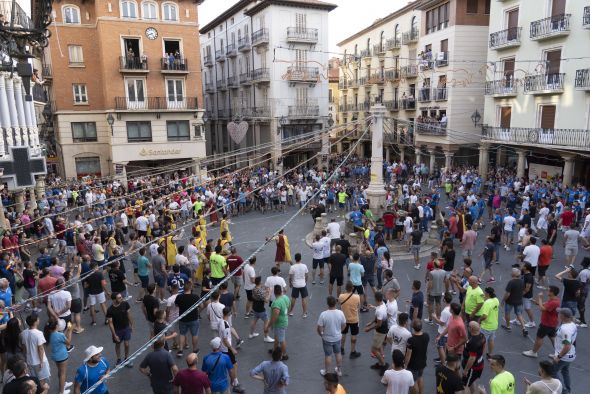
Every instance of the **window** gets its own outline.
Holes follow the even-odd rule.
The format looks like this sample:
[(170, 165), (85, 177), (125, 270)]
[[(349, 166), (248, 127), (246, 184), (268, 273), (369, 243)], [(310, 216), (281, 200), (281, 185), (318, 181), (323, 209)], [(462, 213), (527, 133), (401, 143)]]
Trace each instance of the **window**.
[(81, 158), (75, 158), (77, 177), (89, 176), (101, 176), (101, 172), (100, 157), (85, 157)]
[(134, 108), (143, 108), (145, 105), (145, 100), (144, 79), (126, 79), (126, 91), (128, 103), (128, 106)]
[(74, 104), (87, 104), (88, 102), (87, 92), (85, 84), (73, 84), (73, 88)]
[(540, 128), (547, 130), (550, 130), (555, 128), (556, 109), (556, 105), (540, 105), (540, 116), (539, 118)]
[(152, 140), (151, 121), (126, 121), (127, 134), (128, 142), (151, 142)]
[(190, 138), (190, 134), (189, 121), (167, 121), (167, 133), (168, 141), (188, 141)]
[(153, 20), (157, 19), (157, 8), (158, 8), (156, 3), (149, 1), (151, 2), (146, 1), (142, 3), (142, 18), (145, 19), (149, 19)]
[(467, 0), (467, 11), (465, 11), (469, 14), (477, 14), (478, 12), (478, 4), (479, 0)]
[(72, 122), (71, 125), (73, 142), (97, 142), (96, 122)]
[(78, 8), (74, 6), (69, 5), (62, 7), (63, 18), (63, 22), (67, 24), (79, 24), (80, 22), (80, 13)]
[(71, 65), (83, 65), (84, 61), (83, 56), (83, 51), (82, 46), (78, 45), (69, 45), (68, 47), (69, 63)]
[(183, 79), (167, 79), (167, 88), (168, 102), (184, 102), (183, 87)]
[(177, 21), (177, 8), (175, 4), (169, 3), (164, 3), (162, 7), (163, 7), (163, 19), (166, 21)]
[(126, 18), (137, 18), (136, 3), (133, 1), (121, 1), (121, 7), (120, 11), (121, 13), (121, 17)]
[(426, 12), (426, 30), (427, 34), (440, 30), (447, 27), (449, 22), (448, 11), (449, 3), (445, 3), (433, 9)]

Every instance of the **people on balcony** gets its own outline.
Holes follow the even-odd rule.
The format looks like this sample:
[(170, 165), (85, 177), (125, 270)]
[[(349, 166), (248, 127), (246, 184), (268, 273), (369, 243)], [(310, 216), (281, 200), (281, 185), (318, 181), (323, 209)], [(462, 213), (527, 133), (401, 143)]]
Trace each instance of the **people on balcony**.
[(41, 85), (45, 84), (46, 81), (42, 80), (41, 79), (38, 74), (38, 69), (33, 68), (33, 74), (31, 78), (32, 81), (37, 85)]
[(442, 133), (447, 126), (448, 121), (447, 119), (446, 112), (435, 117), (421, 115), (416, 118), (416, 122), (418, 130), (423, 132), (436, 133)]
[(181, 55), (179, 51), (178, 50), (169, 53), (165, 53), (165, 60), (164, 67), (169, 70), (183, 70), (184, 68), (184, 63)]

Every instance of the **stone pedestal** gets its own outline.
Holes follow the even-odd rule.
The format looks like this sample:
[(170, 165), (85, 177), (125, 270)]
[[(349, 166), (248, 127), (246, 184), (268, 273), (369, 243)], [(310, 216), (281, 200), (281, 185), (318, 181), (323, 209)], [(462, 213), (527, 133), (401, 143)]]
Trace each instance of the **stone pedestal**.
[(445, 170), (448, 171), (451, 169), (452, 165), (453, 152), (449, 151), (445, 151), (444, 153), (445, 157)]
[(29, 192), (29, 209), (32, 211), (37, 208), (37, 203), (35, 194), (35, 190), (33, 187)]
[(436, 151), (432, 150), (428, 153), (430, 153), (429, 172), (431, 175), (434, 171), (436, 160), (435, 152)]
[(25, 207), (25, 201), (24, 190), (19, 190), (14, 192), (15, 196), (15, 206), (16, 210), (18, 213), (22, 213), (24, 211)]
[(323, 229), (324, 231), (324, 227), (322, 224), (322, 219), (323, 218), (319, 217), (315, 219), (315, 222), (313, 232), (314, 237), (317, 235), (321, 235), (322, 231)]
[(366, 191), (370, 209), (375, 213), (383, 209), (385, 202), (386, 193), (383, 178), (383, 145), (384, 117), (387, 109), (381, 104), (377, 104), (371, 108), (371, 114), (373, 117), (371, 128), (372, 154), (371, 159), (370, 182), (369, 186)]
[(45, 196), (45, 182), (43, 178), (39, 177), (36, 180), (35, 191), (37, 198), (37, 200), (42, 200)]

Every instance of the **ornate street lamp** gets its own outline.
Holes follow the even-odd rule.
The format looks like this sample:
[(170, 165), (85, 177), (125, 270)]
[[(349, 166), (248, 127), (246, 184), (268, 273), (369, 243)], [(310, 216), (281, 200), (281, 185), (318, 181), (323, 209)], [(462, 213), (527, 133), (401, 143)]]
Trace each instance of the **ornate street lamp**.
[(471, 119), (473, 122), (475, 127), (477, 127), (481, 119), (481, 115), (479, 113), (477, 109), (476, 109), (474, 113), (471, 115)]
[(113, 127), (115, 120), (112, 114), (112, 113), (109, 112), (107, 118), (107, 122), (109, 125), (111, 129), (111, 133), (112, 137), (114, 135), (114, 131)]

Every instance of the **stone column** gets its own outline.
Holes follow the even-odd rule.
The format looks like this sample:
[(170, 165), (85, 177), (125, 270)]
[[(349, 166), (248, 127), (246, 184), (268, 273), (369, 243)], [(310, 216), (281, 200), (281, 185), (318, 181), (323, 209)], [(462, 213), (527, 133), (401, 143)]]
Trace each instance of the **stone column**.
[(385, 150), (385, 161), (388, 163), (390, 163), (391, 159), (390, 161), (390, 151), (389, 147), (386, 147)]
[(33, 188), (31, 188), (29, 192), (29, 207), (31, 210), (31, 211), (37, 208), (37, 203), (35, 193), (35, 189)]
[[(14, 136), (16, 134), (18, 135), (20, 131), (18, 126), (18, 122), (16, 109), (16, 105), (14, 95), (14, 90), (13, 79), (9, 78), (5, 78), (6, 89), (6, 93), (8, 105), (8, 109), (10, 116), (9, 118), (10, 126), (7, 130), (7, 146), (16, 146)], [(16, 140), (18, 143), (19, 139)]]
[(435, 153), (434, 149), (433, 149), (429, 151), (430, 157), (429, 169), (429, 173), (431, 174), (435, 171), (434, 170), (436, 159)]
[(35, 190), (37, 197), (38, 201), (44, 198), (45, 194), (45, 183), (44, 178), (40, 177), (37, 177), (36, 180)]
[(497, 147), (496, 154), (496, 166), (501, 167), (499, 166), (503, 166), (503, 148), (501, 147)]
[(370, 176), (370, 183), (366, 192), (370, 208), (374, 213), (381, 210), (385, 202), (386, 193), (383, 178), (383, 145), (384, 117), (387, 109), (381, 104), (376, 104), (371, 109), (371, 114), (373, 117), (373, 121), (371, 125), (371, 134), (372, 150)]
[(517, 167), (517, 177), (522, 178), (520, 177), (524, 177), (525, 172), (526, 160), (526, 151), (522, 150), (516, 150), (518, 156)]
[(421, 164), (421, 151), (418, 149), (415, 150), (416, 164)]
[(478, 171), (483, 180), (487, 179), (488, 168), (489, 162), (489, 146), (486, 144), (482, 144), (479, 148), (479, 164)]
[(25, 202), (24, 191), (25, 190), (21, 189), (14, 192), (15, 196), (16, 207), (16, 211), (19, 213), (23, 212), (25, 208)]
[(328, 128), (329, 129), (325, 129), (321, 137), (321, 152), (320, 156), (321, 160), (320, 164), (320, 168), (325, 166), (327, 168), (329, 163), (330, 147), (330, 137), (329, 130), (332, 130)]
[(399, 145), (400, 153), (400, 161), (403, 162), (405, 161), (405, 147), (401, 145)]
[[(6, 223), (6, 219), (3, 205), (1, 197), (0, 199), (0, 227), (1, 229), (5, 229)], [(3, 79), (0, 75), (0, 80)], [(0, 93), (1, 95), (1, 91)]]
[(571, 155), (564, 154), (562, 157), (564, 161), (563, 176), (563, 181), (562, 183), (567, 186), (571, 186), (573, 174), (574, 166), (574, 161), (575, 155)]
[(28, 124), (27, 120), (30, 121), (29, 116), (28, 108), (26, 109), (27, 115), (25, 118), (25, 108), (24, 103), (22, 82), (21, 82), (20, 78), (13, 78), (14, 90), (14, 97), (16, 109), (17, 120), (18, 124), (16, 130), (16, 139), (15, 144), (20, 146), (28, 144), (28, 135), (26, 138), (26, 142), (24, 136), (27, 134), (28, 128), (27, 129)]
[(342, 142), (337, 142), (337, 152), (338, 154), (342, 154), (343, 152), (343, 146)]
[[(282, 141), (283, 131), (277, 119), (274, 119), (271, 123), (271, 139), (274, 143), (273, 146), (273, 150), (271, 154), (272, 162), (272, 168), (276, 169), (282, 176), (283, 170), (282, 153)], [(277, 164), (279, 159), (281, 160), (280, 164)]]
[(447, 171), (451, 169), (452, 165), (452, 160), (454, 153), (451, 151), (444, 151), (445, 159), (445, 170)]

